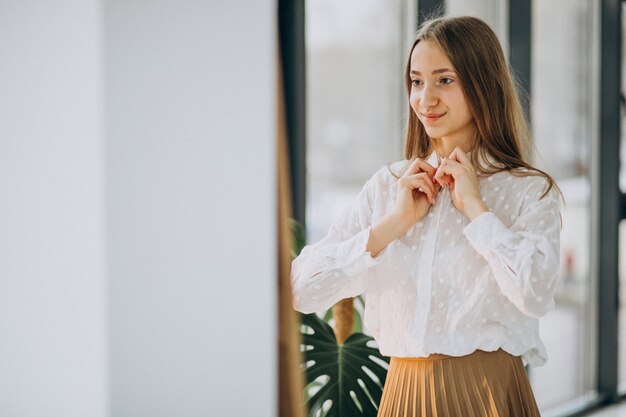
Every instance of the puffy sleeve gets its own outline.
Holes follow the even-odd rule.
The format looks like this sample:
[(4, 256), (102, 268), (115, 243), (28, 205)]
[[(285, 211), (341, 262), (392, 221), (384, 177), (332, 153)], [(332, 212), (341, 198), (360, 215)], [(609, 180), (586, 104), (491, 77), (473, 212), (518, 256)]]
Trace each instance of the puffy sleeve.
[(373, 267), (381, 263), (389, 248), (383, 249), (374, 259), (366, 249), (372, 225), (372, 204), (376, 183), (374, 174), (361, 189), (356, 197), (332, 223), (326, 236), (319, 241), (304, 247), (298, 256), (293, 259), (291, 266), (291, 278), (293, 301), (293, 307), (300, 312), (309, 313), (326, 310), (342, 299), (356, 296), (365, 292), (369, 279), (373, 279)]
[(493, 212), (485, 212), (475, 218), (464, 228), (463, 232), (473, 246), (486, 260), (490, 266), (494, 277), (503, 294), (523, 313), (539, 319), (555, 307), (554, 297), (560, 262), (560, 215), (558, 195), (554, 187), (540, 200), (545, 182), (542, 177), (532, 177), (542, 180), (531, 182), (522, 201), (520, 213), (509, 228)]

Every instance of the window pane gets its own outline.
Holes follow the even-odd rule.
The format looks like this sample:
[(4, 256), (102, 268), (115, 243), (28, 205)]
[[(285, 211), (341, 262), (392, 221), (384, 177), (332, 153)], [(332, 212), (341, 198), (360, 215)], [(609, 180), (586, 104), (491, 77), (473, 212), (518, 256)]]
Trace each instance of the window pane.
[(556, 308), (541, 320), (540, 328), (549, 356), (546, 366), (530, 369), (531, 380), (540, 408), (544, 410), (580, 398), (593, 390), (594, 366), (591, 343), (594, 339), (590, 320), (594, 306), (592, 299), (590, 265), (590, 146), (596, 135), (593, 125), (594, 104), (597, 82), (594, 77), (593, 64), (597, 61), (595, 44), (598, 28), (596, 3), (586, 0), (541, 0), (532, 2), (532, 46), (531, 107), (534, 139), (538, 152), (535, 163), (538, 168), (546, 170), (556, 179), (564, 194), (566, 206), (563, 210), (563, 229), (561, 239), (561, 266), (556, 296)]
[(368, 178), (381, 166), (391, 161), (403, 159), (403, 134), (406, 117), (406, 96), (403, 83), (404, 62), (409, 40), (415, 29), (412, 20), (407, 17), (410, 3), (400, 0), (383, 2), (371, 0), (306, 0), (307, 138), (307, 229), (309, 242), (317, 241), (327, 233), (331, 222), (352, 200)]

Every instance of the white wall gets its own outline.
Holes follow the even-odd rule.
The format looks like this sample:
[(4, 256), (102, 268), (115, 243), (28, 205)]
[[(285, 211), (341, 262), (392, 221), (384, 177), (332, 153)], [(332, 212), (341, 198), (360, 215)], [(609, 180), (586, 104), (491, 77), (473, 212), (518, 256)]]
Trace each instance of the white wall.
[(275, 244), (275, 106), (274, 53), (275, 7), (272, 1), (247, 0), (243, 3), (207, 1), (139, 1), (117, 0), (106, 2), (106, 82), (108, 263), (111, 281), (112, 401), (114, 416), (269, 416), (274, 415), (276, 266)]
[(102, 118), (102, 16), (98, 2), (93, 0), (68, 0), (52, 2), (42, 0), (4, 1), (0, 2), (0, 199), (0, 341), (0, 416), (14, 417), (25, 416), (103, 416), (107, 414), (108, 371), (105, 303), (104, 224), (104, 162)]
[(53, 2), (0, 0), (0, 185), (4, 203), (0, 211), (0, 416), (274, 416), (276, 395), (275, 78), (276, 1), (175, 1), (69, 0)]

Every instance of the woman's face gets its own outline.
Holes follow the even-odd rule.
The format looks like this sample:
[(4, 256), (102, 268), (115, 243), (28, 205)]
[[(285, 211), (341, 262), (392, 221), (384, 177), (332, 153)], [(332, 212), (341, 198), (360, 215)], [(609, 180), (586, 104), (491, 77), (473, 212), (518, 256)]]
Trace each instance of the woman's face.
[(410, 76), (411, 80), (410, 103), (412, 108), (423, 125), (428, 135), (432, 138), (442, 139), (450, 145), (467, 145), (475, 129), (469, 107), (461, 88), (460, 81), (450, 61), (437, 45), (431, 41), (420, 41), (413, 49), (410, 61)]

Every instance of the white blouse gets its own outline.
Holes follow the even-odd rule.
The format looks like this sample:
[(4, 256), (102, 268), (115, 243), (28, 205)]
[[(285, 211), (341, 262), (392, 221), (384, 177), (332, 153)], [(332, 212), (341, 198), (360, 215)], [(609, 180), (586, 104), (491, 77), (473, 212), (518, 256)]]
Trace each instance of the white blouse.
[[(355, 199), (332, 224), (326, 236), (316, 243), (307, 245), (292, 262), (291, 277), (294, 308), (304, 314), (326, 310), (342, 299), (365, 293), (364, 323), (384, 356), (423, 357), (436, 352), (460, 357), (476, 350), (493, 351), (501, 348), (532, 366), (543, 366), (549, 358), (539, 334), (538, 319), (555, 307), (554, 296), (560, 263), (560, 206), (554, 186), (543, 199), (539, 199), (547, 183), (543, 177), (534, 176), (518, 177), (504, 171), (479, 179), (481, 196), (489, 210), (471, 221), (453, 205), (448, 186), (441, 189), (427, 215), (413, 227), (386, 247), (374, 259), (366, 249), (371, 229), (395, 205), (396, 181), (385, 164), (367, 180)], [(410, 161), (401, 159), (389, 165), (399, 177)], [(427, 161), (436, 168), (437, 156), (434, 152)]]

